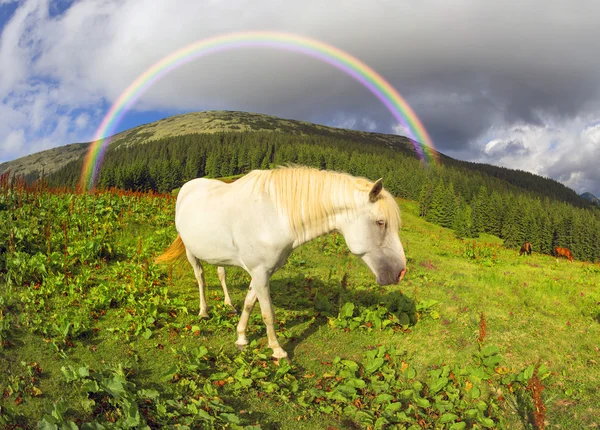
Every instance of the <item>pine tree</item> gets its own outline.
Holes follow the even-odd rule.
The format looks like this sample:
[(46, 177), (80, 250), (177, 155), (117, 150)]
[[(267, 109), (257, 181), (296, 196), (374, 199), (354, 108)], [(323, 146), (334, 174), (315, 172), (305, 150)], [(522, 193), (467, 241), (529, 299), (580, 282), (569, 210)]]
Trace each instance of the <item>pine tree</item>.
[(485, 187), (481, 186), (477, 194), (472, 202), (472, 212), (473, 230), (478, 233), (488, 231), (490, 223), (490, 212), (489, 197), (487, 191)]
[(445, 209), (445, 195), (446, 191), (443, 182), (439, 180), (434, 189), (431, 199), (431, 204), (429, 209), (426, 214), (426, 219), (431, 222), (437, 224), (441, 225), (444, 215)]
[(448, 228), (451, 228), (454, 222), (455, 215), (457, 206), (456, 201), (456, 195), (454, 189), (453, 183), (451, 181), (448, 186), (444, 197), (446, 209), (442, 220), (441, 225)]
[(467, 203), (461, 202), (457, 208), (456, 215), (454, 219), (453, 228), (455, 232), (456, 237), (461, 238), (470, 238), (479, 236), (473, 231), (472, 209)]
[(504, 245), (509, 248), (515, 248), (520, 247), (525, 240), (526, 235), (525, 231), (524, 218), (522, 210), (518, 205), (514, 196), (510, 195), (506, 206), (508, 209), (505, 216), (500, 237), (504, 239)]
[(421, 189), (419, 196), (420, 214), (421, 217), (425, 217), (430, 209), (432, 203), (433, 191), (433, 185), (429, 179), (427, 178)]

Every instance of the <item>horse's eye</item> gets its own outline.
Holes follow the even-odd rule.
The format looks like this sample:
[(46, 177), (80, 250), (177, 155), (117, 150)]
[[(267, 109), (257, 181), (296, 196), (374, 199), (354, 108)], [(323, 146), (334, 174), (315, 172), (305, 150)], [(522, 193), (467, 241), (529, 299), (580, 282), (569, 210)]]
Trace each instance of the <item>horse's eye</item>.
[(384, 220), (377, 220), (376, 222), (378, 226), (385, 226), (386, 224)]

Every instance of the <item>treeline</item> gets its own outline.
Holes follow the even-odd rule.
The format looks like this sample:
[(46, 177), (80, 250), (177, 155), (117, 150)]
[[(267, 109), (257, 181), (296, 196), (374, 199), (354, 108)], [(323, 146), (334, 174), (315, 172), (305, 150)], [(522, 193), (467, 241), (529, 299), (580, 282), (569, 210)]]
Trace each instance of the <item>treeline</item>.
[(447, 183), (441, 178), (425, 181), (421, 190), (420, 201), (421, 215), (431, 222), (454, 229), (456, 236), (466, 238), (477, 237), (481, 233), (489, 233), (504, 239), (505, 247), (518, 248), (526, 241), (532, 243), (534, 251), (551, 254), (556, 246), (568, 247), (578, 260), (595, 261), (600, 260), (600, 211), (592, 209), (578, 208), (566, 203), (552, 200), (546, 197), (542, 198), (522, 193), (491, 191), (482, 185), (477, 193), (470, 201), (456, 192), (452, 182)]
[[(422, 216), (437, 224), (454, 229), (459, 237), (475, 237), (482, 232), (494, 234), (504, 239), (507, 247), (518, 247), (526, 240), (532, 242), (536, 251), (548, 253), (556, 246), (568, 247), (578, 259), (592, 261), (600, 260), (600, 211), (592, 209), (571, 190), (556, 182), (543, 179), (532, 179), (531, 175), (519, 171), (511, 181), (500, 178), (510, 170), (489, 166), (496, 175), (486, 173), (485, 165), (469, 170), (468, 164), (455, 160), (438, 167), (428, 166), (424, 168), (420, 161), (404, 152), (386, 147), (381, 141), (362, 141), (333, 136), (301, 136), (275, 132), (232, 132), (216, 134), (196, 134), (172, 137), (131, 146), (123, 146), (107, 151), (98, 180), (98, 186), (102, 188), (114, 187), (131, 190), (167, 192), (196, 177), (225, 177), (282, 164), (293, 163), (346, 172), (373, 179), (383, 177), (386, 188), (395, 195), (420, 202)], [(50, 186), (77, 186), (83, 160), (79, 160), (48, 176), (46, 180)], [(519, 185), (518, 178), (523, 178), (523, 189)]]

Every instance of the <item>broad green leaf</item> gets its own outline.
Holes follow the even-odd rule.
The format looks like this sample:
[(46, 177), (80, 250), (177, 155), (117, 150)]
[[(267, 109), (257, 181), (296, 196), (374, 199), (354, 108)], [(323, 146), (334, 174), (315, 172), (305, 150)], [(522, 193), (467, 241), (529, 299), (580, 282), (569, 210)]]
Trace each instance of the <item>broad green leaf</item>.
[(458, 415), (451, 413), (445, 413), (438, 419), (438, 423), (446, 423), (454, 421), (459, 418)]
[(381, 403), (388, 402), (394, 399), (394, 396), (391, 395), (386, 393), (384, 393), (379, 395), (373, 400), (375, 404), (376, 403)]
[(107, 382), (104, 387), (109, 394), (118, 399), (119, 398), (126, 394), (126, 391), (121, 380), (115, 376), (112, 376)]
[(344, 318), (350, 318), (352, 317), (354, 312), (355, 306), (352, 302), (348, 302), (343, 305), (344, 306), (340, 309), (339, 318), (343, 319)]
[(158, 391), (151, 389), (142, 389), (137, 392), (138, 399), (139, 398), (144, 398), (154, 400), (156, 400), (160, 395)]
[(374, 425), (374, 429), (377, 430), (385, 428), (388, 423), (389, 425), (389, 422), (385, 417), (381, 416), (375, 421)]
[(410, 323), (410, 319), (407, 313), (403, 312), (399, 314), (399, 321), (401, 325), (409, 325)]
[(420, 407), (424, 408), (428, 408), (432, 405), (431, 404), (428, 399), (420, 397), (415, 396), (414, 399), (415, 403)]
[(402, 403), (400, 402), (396, 402), (394, 403), (390, 403), (385, 409), (385, 413), (388, 414), (393, 414), (400, 411), (402, 408)]
[(37, 424), (37, 429), (40, 430), (58, 430), (58, 426), (54, 423), (55, 419), (51, 417), (43, 417)]
[(384, 362), (384, 358), (376, 358), (372, 360), (365, 366), (365, 371), (370, 374), (375, 372), (376, 371), (382, 366)]
[(495, 424), (493, 420), (489, 418), (487, 418), (483, 417), (479, 419), (479, 421), (483, 426), (487, 428), (491, 428), (495, 427)]
[(479, 398), (479, 397), (481, 394), (481, 392), (479, 388), (477, 387), (472, 387), (468, 394), (470, 398), (475, 399)]
[(429, 386), (431, 393), (435, 394), (441, 390), (446, 386), (448, 382), (448, 378), (442, 377), (441, 377)]
[(202, 409), (198, 409), (198, 411), (196, 415), (200, 418), (207, 421), (214, 421), (214, 417), (210, 416), (206, 411)]
[(484, 356), (489, 356), (497, 354), (501, 351), (500, 350), (497, 346), (493, 345), (488, 345), (481, 350), (481, 355)]
[(351, 370), (355, 372), (357, 371), (359, 367), (357, 363), (355, 361), (349, 360), (345, 360), (341, 360), (342, 365), (343, 364)]
[(209, 378), (211, 381), (220, 380), (226, 379), (229, 375), (227, 372), (219, 372), (212, 374)]
[(356, 388), (361, 389), (366, 387), (366, 383), (364, 380), (356, 378), (352, 378), (345, 381), (345, 385)]
[(94, 380), (87, 380), (82, 384), (82, 388), (87, 392), (90, 393), (95, 393), (99, 391), (99, 387), (97, 382)]
[(173, 364), (163, 373), (161, 377), (163, 381), (171, 381), (175, 375), (179, 372), (179, 369), (177, 365)]

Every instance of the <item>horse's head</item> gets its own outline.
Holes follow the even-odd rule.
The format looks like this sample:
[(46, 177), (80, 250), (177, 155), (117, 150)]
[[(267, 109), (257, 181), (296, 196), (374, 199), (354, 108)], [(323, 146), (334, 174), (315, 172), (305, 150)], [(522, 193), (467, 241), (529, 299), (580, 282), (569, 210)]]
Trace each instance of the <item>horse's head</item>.
[(341, 221), (340, 231), (343, 235), (350, 250), (354, 254), (360, 256), (375, 275), (378, 284), (385, 285), (398, 283), (404, 276), (406, 269), (406, 257), (398, 234), (399, 224), (399, 210), (397, 204), (389, 193), (383, 189), (382, 180), (378, 179), (372, 186), (368, 193), (361, 193), (361, 199), (364, 195), (364, 201), (359, 202), (356, 212)]

